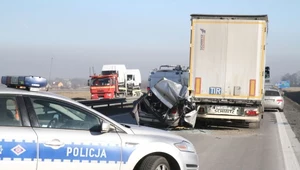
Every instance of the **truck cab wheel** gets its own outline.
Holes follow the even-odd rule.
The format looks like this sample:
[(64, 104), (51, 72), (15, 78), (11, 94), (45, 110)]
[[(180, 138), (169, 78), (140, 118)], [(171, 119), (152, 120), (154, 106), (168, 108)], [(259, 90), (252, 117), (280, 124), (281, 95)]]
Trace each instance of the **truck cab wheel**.
[(170, 166), (169, 163), (166, 158), (162, 157), (163, 156), (152, 155), (147, 157), (142, 161), (142, 162), (139, 168), (139, 170), (170, 170)]

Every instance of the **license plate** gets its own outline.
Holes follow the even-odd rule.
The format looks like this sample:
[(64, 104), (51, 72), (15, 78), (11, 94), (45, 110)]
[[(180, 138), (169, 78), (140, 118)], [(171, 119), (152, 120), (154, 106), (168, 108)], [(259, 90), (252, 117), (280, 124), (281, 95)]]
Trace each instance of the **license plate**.
[(274, 102), (274, 99), (265, 99), (265, 101)]
[(211, 114), (222, 114), (237, 115), (237, 109), (233, 107), (222, 106), (218, 106), (216, 107), (210, 107), (212, 108), (208, 109), (208, 113)]

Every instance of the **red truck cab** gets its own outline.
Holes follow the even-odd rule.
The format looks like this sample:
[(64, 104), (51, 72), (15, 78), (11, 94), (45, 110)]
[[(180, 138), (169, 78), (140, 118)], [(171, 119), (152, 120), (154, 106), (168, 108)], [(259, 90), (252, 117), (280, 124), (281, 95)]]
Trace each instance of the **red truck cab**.
[(117, 74), (112, 74), (110, 75), (102, 75), (90, 76), (91, 78), (90, 83), (90, 87), (91, 99), (111, 99), (115, 98), (117, 93), (118, 93), (118, 78)]

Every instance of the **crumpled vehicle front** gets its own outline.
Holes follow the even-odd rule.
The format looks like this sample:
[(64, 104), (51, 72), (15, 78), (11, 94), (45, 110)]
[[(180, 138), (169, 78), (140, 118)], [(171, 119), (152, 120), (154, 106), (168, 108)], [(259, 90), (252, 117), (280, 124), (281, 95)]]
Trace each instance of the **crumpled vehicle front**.
[[(136, 121), (139, 126), (143, 118), (142, 122), (155, 123), (160, 123), (161, 125), (165, 125), (173, 127), (181, 126), (188, 127), (194, 127), (196, 123), (197, 116), (197, 112), (194, 104), (190, 101), (187, 87), (177, 83), (165, 78), (163, 78), (155, 84), (148, 93), (142, 96), (134, 102), (134, 106), (131, 114)], [(172, 109), (177, 108), (177, 114), (176, 119), (170, 122), (170, 118), (172, 115)]]

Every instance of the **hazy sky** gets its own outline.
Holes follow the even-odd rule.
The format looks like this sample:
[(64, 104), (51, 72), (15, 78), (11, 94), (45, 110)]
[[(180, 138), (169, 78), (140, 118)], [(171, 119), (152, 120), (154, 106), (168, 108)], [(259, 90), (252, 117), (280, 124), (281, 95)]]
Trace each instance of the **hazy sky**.
[(143, 78), (147, 78), (150, 70), (162, 64), (180, 64), (187, 65), (189, 57), (190, 14), (194, 13), (225, 14), (268, 14), (270, 19), (267, 52), (267, 62), (271, 67), (271, 74), (274, 79), (287, 72), (295, 72), (300, 70), (300, 0), (293, 0), (216, 0), (143, 0), (63, 0), (34, 0), (19, 1), (13, 0), (0, 0), (0, 71), (1, 75), (39, 75), (49, 77), (51, 56), (53, 58), (52, 77), (60, 77), (67, 78), (80, 77), (84, 78), (89, 76), (89, 67), (94, 65), (96, 73), (100, 71), (103, 64), (126, 64), (127, 68), (137, 68), (141, 70)]

